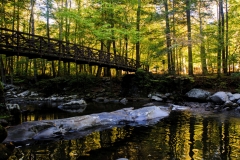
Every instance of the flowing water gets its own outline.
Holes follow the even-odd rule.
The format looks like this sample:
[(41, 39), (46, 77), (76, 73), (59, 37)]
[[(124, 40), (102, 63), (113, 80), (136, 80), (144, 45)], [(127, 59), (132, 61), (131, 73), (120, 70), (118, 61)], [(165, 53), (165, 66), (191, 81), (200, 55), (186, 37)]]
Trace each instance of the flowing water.
[[(16, 148), (13, 155), (8, 159), (39, 160), (111, 160), (115, 160), (119, 158), (125, 158), (131, 160), (240, 160), (240, 118), (221, 114), (206, 115), (198, 114), (194, 114), (188, 111), (182, 111), (180, 112), (172, 112), (169, 117), (160, 120), (157, 124), (150, 126), (128, 126), (116, 127), (101, 131), (94, 132), (83, 138), (71, 140), (61, 140), (54, 142), (36, 142), (34, 145), (21, 147)], [(126, 107), (132, 107), (134, 104), (128, 104), (125, 106), (117, 104), (93, 104), (88, 105), (86, 109), (83, 113), (73, 114), (67, 113), (50, 106), (38, 107), (41, 109), (32, 109), (31, 105), (24, 107), (31, 111), (23, 114), (19, 120), (20, 122), (27, 121), (64, 118), (73, 116), (117, 110)], [(135, 103), (136, 107), (141, 105)]]

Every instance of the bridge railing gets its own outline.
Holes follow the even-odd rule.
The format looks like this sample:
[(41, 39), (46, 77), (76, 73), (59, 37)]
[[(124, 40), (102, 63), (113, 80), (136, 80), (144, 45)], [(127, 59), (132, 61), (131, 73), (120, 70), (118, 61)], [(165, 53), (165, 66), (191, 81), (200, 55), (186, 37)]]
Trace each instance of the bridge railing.
[(64, 41), (59, 40), (40, 36), (22, 32), (7, 29), (3, 28), (0, 28), (0, 49), (3, 50), (13, 52), (19, 55), (29, 56), (29, 57), (33, 56), (41, 58), (59, 58), (59, 60), (72, 61), (99, 65), (103, 65), (117, 68), (117, 67), (135, 70), (137, 69), (137, 65), (136, 60), (104, 51), (71, 43)]

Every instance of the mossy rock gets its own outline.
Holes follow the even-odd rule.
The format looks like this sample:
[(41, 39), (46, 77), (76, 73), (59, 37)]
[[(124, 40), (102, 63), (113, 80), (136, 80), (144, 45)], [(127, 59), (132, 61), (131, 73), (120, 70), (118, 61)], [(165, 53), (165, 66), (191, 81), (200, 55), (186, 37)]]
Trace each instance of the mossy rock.
[(7, 136), (7, 132), (5, 128), (0, 125), (0, 143), (4, 141), (5, 140)]

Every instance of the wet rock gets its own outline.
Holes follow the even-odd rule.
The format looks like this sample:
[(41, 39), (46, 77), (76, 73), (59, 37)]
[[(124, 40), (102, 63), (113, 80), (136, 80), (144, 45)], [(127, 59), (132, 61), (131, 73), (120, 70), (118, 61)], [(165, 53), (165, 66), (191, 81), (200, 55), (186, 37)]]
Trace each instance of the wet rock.
[(226, 107), (221, 111), (230, 111), (232, 109), (230, 107)]
[(155, 101), (162, 102), (163, 100), (163, 99), (157, 96), (154, 95), (150, 98)]
[(240, 105), (240, 98), (236, 103), (239, 105)]
[(212, 101), (216, 104), (224, 104), (228, 99), (228, 97), (226, 93), (222, 91), (218, 92), (217, 92), (211, 96), (210, 97), (211, 101)]
[(189, 107), (185, 106), (178, 105), (170, 104), (170, 107), (172, 111), (185, 110), (189, 109)]
[(63, 105), (58, 106), (59, 109), (70, 112), (83, 112), (86, 108), (87, 104), (85, 100), (81, 99), (82, 100), (72, 101), (71, 101), (67, 103), (61, 104)]
[(222, 108), (222, 106), (220, 105), (215, 105), (213, 112), (215, 113), (220, 112), (221, 112)]
[(8, 110), (11, 110), (16, 109), (20, 110), (20, 106), (17, 104), (15, 104), (7, 103), (6, 106)]
[(120, 103), (125, 104), (127, 104), (128, 100), (125, 98), (124, 98), (120, 100)]
[(104, 100), (108, 98), (105, 97), (98, 97), (92, 101), (99, 102), (103, 102), (106, 101)]
[(187, 98), (194, 100), (202, 101), (206, 101), (207, 99), (211, 94), (210, 92), (200, 89), (193, 88), (195, 89), (192, 89), (188, 92), (186, 94)]
[(235, 109), (236, 111), (240, 111), (240, 106)]
[(229, 100), (235, 102), (239, 100), (240, 98), (240, 94), (238, 93), (234, 93), (236, 94), (233, 94), (229, 96)]
[(205, 109), (205, 111), (210, 111), (212, 109), (208, 106), (206, 106)]
[(4, 141), (4, 143), (13, 142), (15, 143), (26, 142), (30, 143), (30, 141), (39, 140), (58, 140), (59, 138), (64, 139), (74, 139), (80, 136), (87, 136), (84, 134), (90, 134), (90, 131), (96, 131), (96, 129), (104, 129), (107, 127), (111, 128), (118, 125), (125, 125), (126, 123), (130, 125), (148, 125), (153, 124), (157, 122), (162, 118), (168, 116), (170, 112), (167, 107), (149, 106), (151, 107), (146, 107), (134, 110), (133, 108), (126, 108), (119, 110), (111, 112), (103, 112), (101, 113), (82, 116), (54, 120), (34, 121), (25, 122), (19, 125), (12, 127), (8, 128), (8, 137)]
[(25, 91), (17, 95), (19, 97), (25, 97), (31, 94), (29, 90), (28, 90), (26, 91)]
[(233, 107), (234, 105), (235, 104), (231, 101), (227, 100), (224, 104), (224, 107)]

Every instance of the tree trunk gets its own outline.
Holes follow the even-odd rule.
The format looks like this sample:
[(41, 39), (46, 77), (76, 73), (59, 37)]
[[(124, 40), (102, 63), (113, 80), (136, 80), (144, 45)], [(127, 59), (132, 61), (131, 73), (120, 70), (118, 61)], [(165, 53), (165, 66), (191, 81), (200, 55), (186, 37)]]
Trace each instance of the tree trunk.
[(219, 1), (218, 12), (218, 45), (217, 60), (217, 71), (218, 77), (220, 77), (221, 71), (221, 62), (222, 54), (221, 50), (222, 52), (221, 48), (222, 50), (221, 44), (222, 46), (222, 36), (221, 23), (222, 25), (221, 18), (222, 13), (221, 15), (221, 9), (222, 5), (221, 4), (222, 0)]
[(20, 67), (19, 60), (19, 56), (17, 54), (16, 59), (16, 66), (15, 71), (16, 69), (16, 75), (18, 75), (19, 77), (20, 73)]
[(98, 68), (97, 72), (96, 77), (101, 77), (102, 67), (100, 66), (98, 66)]
[[(98, 68), (97, 72), (96, 77), (100, 77), (101, 76), (102, 68), (101, 66), (98, 66)], [(104, 43), (105, 42), (101, 41), (101, 50), (104, 50)]]
[(166, 29), (165, 30), (166, 41), (167, 49), (168, 67), (168, 70), (169, 74), (173, 74), (173, 70), (172, 65), (173, 67), (172, 56), (171, 42), (170, 29), (169, 20), (168, 5), (168, 0), (164, 0), (165, 16)]
[(37, 60), (35, 59), (33, 59), (34, 67), (34, 78), (36, 83), (37, 81), (37, 74), (38, 76), (37, 69)]
[(52, 71), (53, 77), (57, 77), (56, 76), (55, 64), (53, 60), (52, 63)]
[[(57, 75), (58, 77), (62, 75), (62, 63), (59, 59), (58, 62), (58, 74)], [(63, 69), (64, 67), (63, 75), (65, 75), (65, 69), (66, 69), (65, 65), (66, 67), (65, 62), (63, 62), (63, 67), (64, 65)]]
[(228, 59), (229, 52), (228, 54), (229, 50), (229, 47), (228, 49), (229, 45), (228, 46), (229, 41), (228, 30), (229, 29), (228, 22), (228, 0), (226, 0), (226, 13), (225, 11), (226, 17), (226, 38), (225, 42), (226, 44), (225, 54), (226, 58), (225, 56), (225, 61), (226, 69), (225, 67), (226, 72), (223, 73), (227, 73)]
[(221, 25), (221, 45), (222, 57), (222, 61), (223, 73), (226, 74), (227, 74), (227, 70), (226, 57), (225, 48), (225, 44), (224, 39), (225, 31), (224, 20), (225, 22), (224, 18), (223, 5), (223, 0), (220, 0), (219, 5), (220, 5), (220, 9)]
[(6, 83), (6, 79), (5, 73), (4, 69), (5, 71), (4, 66), (2, 55), (0, 55), (0, 60), (1, 74), (1, 78), (3, 83)]
[(71, 72), (70, 67), (70, 62), (67, 63), (68, 65), (67, 75), (70, 75), (70, 70)]
[(186, 7), (187, 23), (187, 27), (188, 35), (187, 33), (188, 41), (188, 73), (189, 75), (193, 75), (193, 66), (192, 51), (192, 47), (191, 32), (191, 19), (190, 10), (191, 4), (190, 0), (186, 0)]
[(26, 56), (25, 67), (25, 74), (24, 72), (25, 76), (28, 76), (28, 64), (29, 60)]
[(200, 47), (200, 56), (201, 60), (202, 74), (205, 75), (208, 73), (207, 69), (206, 56), (205, 43), (204, 45), (205, 40), (204, 42), (204, 35), (205, 37), (203, 30), (202, 17), (201, 13), (202, 15), (201, 11), (202, 5), (202, 1), (200, 1), (199, 13), (200, 29), (200, 38), (201, 42)]
[(136, 68), (139, 68), (140, 66), (140, 24), (141, 8), (141, 0), (138, 0), (137, 16), (136, 28), (137, 34), (137, 40), (138, 38), (136, 45)]

